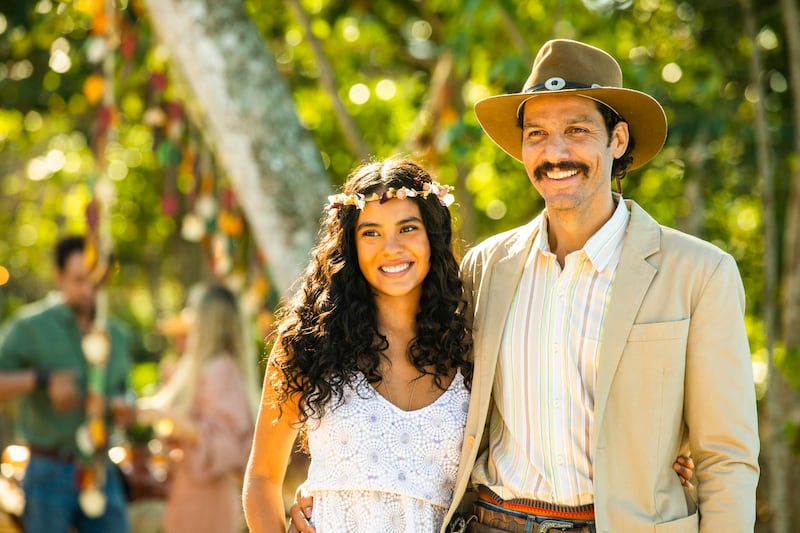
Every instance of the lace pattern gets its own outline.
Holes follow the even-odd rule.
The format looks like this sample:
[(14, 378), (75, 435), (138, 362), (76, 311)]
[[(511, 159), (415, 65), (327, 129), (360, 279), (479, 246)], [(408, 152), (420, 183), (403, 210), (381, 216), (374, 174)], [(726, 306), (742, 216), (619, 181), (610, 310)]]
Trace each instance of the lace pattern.
[(438, 530), (451, 500), (460, 454), (469, 399), (462, 375), (458, 373), (448, 389), (432, 404), (414, 411), (403, 411), (379, 395), (363, 376), (345, 388), (341, 405), (327, 411), (321, 420), (309, 423), (308, 440), (312, 459), (306, 485), (315, 498), (313, 514), (318, 533), (392, 531), (414, 533)]

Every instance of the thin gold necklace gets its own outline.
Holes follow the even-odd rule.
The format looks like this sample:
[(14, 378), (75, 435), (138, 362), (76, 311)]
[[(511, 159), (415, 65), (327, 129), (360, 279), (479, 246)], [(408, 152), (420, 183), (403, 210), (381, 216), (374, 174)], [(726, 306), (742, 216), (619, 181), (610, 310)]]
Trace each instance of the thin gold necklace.
[[(410, 412), (416, 387), (419, 380), (424, 376), (421, 372), (420, 375), (412, 380), (413, 382), (410, 394), (407, 408), (405, 410)], [(399, 405), (395, 403), (392, 397), (387, 381), (385, 379), (381, 381), (387, 394), (387, 398), (393, 405)]]

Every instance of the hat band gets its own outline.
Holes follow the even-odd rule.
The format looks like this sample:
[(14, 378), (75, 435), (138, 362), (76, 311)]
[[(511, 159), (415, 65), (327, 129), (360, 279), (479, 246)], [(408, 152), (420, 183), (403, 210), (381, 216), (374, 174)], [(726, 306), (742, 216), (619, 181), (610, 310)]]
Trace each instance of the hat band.
[[(557, 91), (567, 89), (588, 89), (603, 88), (598, 84), (587, 85), (583, 83), (566, 81), (558, 77), (554, 77), (547, 80), (545, 83), (536, 85), (524, 90), (522, 94), (543, 91)], [(584, 94), (580, 95), (602, 104), (614, 113), (622, 120), (622, 115), (612, 106), (605, 102)], [(522, 111), (526, 100), (518, 106), (516, 113), (517, 119), (520, 120)]]
[(529, 88), (524, 91), (525, 93), (541, 91), (541, 90), (556, 91), (566, 89), (586, 89), (601, 88), (602, 86), (596, 83), (590, 85), (577, 82), (567, 81), (559, 77), (551, 77), (542, 84), (538, 84)]

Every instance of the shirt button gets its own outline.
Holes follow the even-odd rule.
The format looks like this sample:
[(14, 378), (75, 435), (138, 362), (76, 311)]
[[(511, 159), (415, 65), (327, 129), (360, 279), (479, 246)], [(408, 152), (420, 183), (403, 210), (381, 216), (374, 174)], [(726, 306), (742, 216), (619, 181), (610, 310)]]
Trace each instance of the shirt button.
[(555, 408), (559, 408), (561, 404), (562, 403), (558, 400), (554, 400), (553, 405)]
[(474, 445), (475, 441), (475, 437), (470, 435), (465, 438), (465, 444), (467, 447), (471, 447)]
[(562, 455), (558, 455), (557, 458), (557, 464), (559, 465), (563, 465), (564, 463), (564, 458)]

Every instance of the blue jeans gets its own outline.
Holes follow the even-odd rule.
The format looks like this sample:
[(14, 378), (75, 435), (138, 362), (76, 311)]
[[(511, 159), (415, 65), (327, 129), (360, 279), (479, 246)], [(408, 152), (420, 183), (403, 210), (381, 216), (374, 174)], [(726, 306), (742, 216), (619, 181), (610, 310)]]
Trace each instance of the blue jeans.
[(23, 516), (24, 533), (66, 533), (70, 527), (76, 528), (79, 533), (129, 533), (127, 506), (121, 475), (116, 467), (109, 462), (107, 470), (106, 492), (107, 500), (105, 514), (96, 518), (89, 518), (81, 511), (78, 501), (79, 491), (76, 482), (76, 465), (65, 462), (33, 455), (30, 459), (22, 483), (26, 501)]

